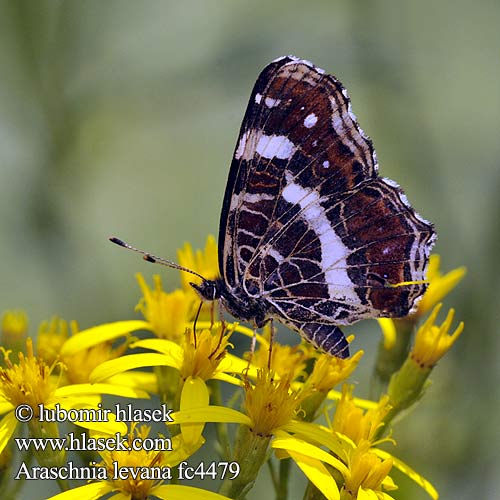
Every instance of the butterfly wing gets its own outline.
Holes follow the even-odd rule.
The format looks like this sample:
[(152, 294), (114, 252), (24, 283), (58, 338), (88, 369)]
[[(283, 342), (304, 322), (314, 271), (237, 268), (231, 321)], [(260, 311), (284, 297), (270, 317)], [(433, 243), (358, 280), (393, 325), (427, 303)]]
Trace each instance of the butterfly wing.
[[(221, 248), (219, 255), (220, 270), (226, 283), (231, 287), (241, 282), (250, 262), (274, 219), (293, 216), (292, 212), (284, 214), (280, 196), (285, 184), (285, 172), (299, 173), (313, 161), (320, 164), (335, 158), (336, 168), (331, 170), (325, 189), (335, 192), (341, 192), (367, 178), (376, 176), (376, 163), (371, 143), (360, 130), (350, 110), (349, 100), (340, 82), (306, 62), (289, 55), (268, 65), (259, 76), (252, 92), (242, 124), (228, 178), (219, 228), (219, 241)], [(331, 99), (336, 100), (331, 106), (324, 106)], [(332, 136), (331, 127), (336, 127), (337, 132)], [(332, 116), (332, 107), (336, 110)]]
[(307, 317), (312, 320), (342, 325), (351, 323), (367, 317), (405, 317), (425, 290), (424, 278), (433, 234), (432, 226), (417, 216), (412, 208), (403, 202), (404, 196), (396, 185), (381, 179), (371, 179), (332, 200), (328, 195), (323, 197), (315, 190), (308, 191), (291, 184), (301, 198), (296, 200), (302, 210), (284, 226), (268, 229), (274, 258), (257, 258), (249, 264), (249, 271), (260, 269), (262, 288), (260, 293), (290, 320)]
[(339, 329), (331, 325), (348, 324), (365, 317), (405, 316), (426, 288), (423, 284), (396, 285), (404, 281), (424, 280), (428, 256), (435, 237), (432, 225), (419, 217), (408, 204), (404, 195), (393, 182), (378, 177), (376, 157), (371, 141), (361, 130), (351, 109), (347, 93), (339, 81), (310, 63), (290, 56), (277, 60), (266, 67), (257, 80), (242, 125), (229, 176), (221, 219), (219, 240), (224, 245), (219, 257), (221, 271), (228, 287), (243, 287), (249, 296), (264, 299), (269, 306), (269, 314), (288, 324), (321, 348), (340, 356), (346, 352), (347, 344)]

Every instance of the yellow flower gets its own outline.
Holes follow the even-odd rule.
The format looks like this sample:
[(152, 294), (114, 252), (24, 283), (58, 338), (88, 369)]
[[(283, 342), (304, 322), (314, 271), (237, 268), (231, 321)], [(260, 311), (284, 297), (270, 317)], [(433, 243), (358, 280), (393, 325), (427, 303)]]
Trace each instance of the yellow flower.
[(104, 465), (108, 471), (108, 475), (115, 489), (126, 495), (130, 495), (131, 498), (147, 498), (152, 492), (153, 487), (162, 482), (161, 480), (149, 479), (139, 479), (128, 475), (122, 479), (121, 477), (115, 477), (116, 473), (115, 471), (116, 463), (120, 467), (138, 470), (142, 467), (146, 467), (150, 468), (155, 467), (161, 468), (166, 467), (164, 452), (156, 449), (148, 450), (143, 447), (132, 447), (133, 441), (143, 442), (149, 437), (150, 427), (144, 425), (138, 426), (133, 422), (125, 444), (130, 448), (126, 451), (120, 450), (104, 451), (100, 453), (104, 461), (100, 465)]
[(116, 347), (109, 342), (103, 342), (72, 354), (61, 356), (61, 358), (67, 368), (65, 373), (65, 377), (68, 382), (72, 384), (79, 384), (88, 383), (90, 374), (94, 368), (108, 360), (117, 358), (123, 354), (127, 348), (127, 341)]
[[(304, 349), (299, 345), (293, 346), (283, 345), (274, 340), (272, 347), (271, 369), (280, 377), (287, 377), (294, 380), (303, 374), (308, 357)], [(259, 347), (251, 356), (251, 362), (253, 366), (260, 368), (267, 368), (269, 361), (269, 346), (268, 342), (259, 343)]]
[(427, 277), (429, 284), (426, 291), (418, 303), (416, 310), (406, 318), (400, 319), (380, 318), (377, 320), (382, 331), (384, 340), (383, 345), (384, 349), (388, 351), (395, 347), (397, 335), (402, 334), (410, 327), (410, 330), (418, 319), (419, 319), (429, 311), (449, 293), (453, 290), (466, 274), (466, 268), (462, 266), (453, 270), (446, 274), (442, 275), (439, 268), (440, 264), (440, 256), (436, 254), (430, 255)]
[[(235, 324), (225, 324), (223, 332), (221, 324), (217, 323), (210, 330), (206, 329), (196, 332), (196, 344), (195, 346), (192, 332), (186, 332), (183, 343), (179, 344), (165, 339), (147, 339), (138, 341), (132, 344), (131, 348), (139, 348), (148, 349), (155, 352), (127, 355), (104, 363), (96, 368), (91, 375), (91, 380), (95, 382), (105, 380), (120, 373), (137, 368), (160, 366), (166, 366), (173, 367), (181, 373), (184, 378), (191, 376), (195, 378), (204, 376), (204, 380), (213, 379), (221, 380), (241, 386), (240, 380), (229, 374), (242, 373), (248, 368), (248, 362), (224, 352), (229, 344), (228, 339), (234, 330), (250, 330)], [(200, 327), (209, 326), (203, 323), (199, 323)]]
[(380, 428), (384, 426), (384, 419), (390, 409), (387, 396), (382, 397), (375, 407), (364, 412), (362, 409), (356, 406), (352, 393), (353, 389), (353, 385), (343, 385), (342, 396), (337, 405), (331, 428), (335, 432), (340, 433), (352, 440), (356, 445), (363, 441), (374, 442), (379, 432)]
[(450, 310), (444, 322), (439, 326), (434, 324), (442, 304), (438, 304), (429, 317), (418, 330), (415, 339), (415, 345), (400, 368), (391, 377), (388, 389), (389, 402), (392, 408), (384, 420), (388, 423), (399, 413), (414, 404), (420, 399), (428, 384), (428, 378), (434, 366), (441, 357), (447, 352), (463, 330), (464, 324), (460, 323), (451, 336), (449, 333), (455, 310)]
[(413, 315), (419, 317), (423, 316), (455, 288), (458, 283), (462, 280), (466, 273), (466, 268), (462, 266), (451, 271), (443, 276), (440, 271), (440, 256), (436, 254), (430, 255), (427, 277), (429, 282), (429, 286), (418, 304), (417, 309)]
[[(206, 279), (213, 280), (219, 276), (219, 271), (217, 249), (217, 243), (213, 235), (208, 235), (204, 250), (199, 250), (193, 251), (192, 247), (189, 243), (185, 243), (183, 248), (178, 250), (178, 261), (181, 266), (194, 271), (202, 276)], [(192, 282), (196, 284), (200, 284), (202, 280), (198, 277), (181, 271), (181, 279), (182, 287), (185, 291), (192, 292), (193, 290), (189, 283)]]
[[(118, 361), (131, 340), (130, 333), (137, 330), (151, 330), (151, 325), (145, 321), (131, 320), (108, 323), (89, 328), (78, 332), (76, 323), (72, 324), (73, 333), (61, 347), (60, 358), (65, 364), (67, 368), (65, 375), (67, 381), (74, 383), (87, 383), (90, 379), (91, 372), (97, 367), (101, 366), (107, 361), (113, 360)], [(119, 375), (106, 381), (110, 384), (155, 392), (156, 386), (156, 381), (153, 374), (136, 372), (133, 377), (123, 377)], [(121, 344), (114, 348), (112, 343), (118, 340), (122, 340)]]
[(10, 353), (0, 346), (0, 350), (3, 354), (6, 367), (0, 370), (0, 379), (1, 385), (0, 392), (3, 399), (9, 402), (14, 408), (22, 404), (27, 404), (34, 409), (36, 418), (39, 404), (44, 403), (49, 400), (57, 388), (57, 384), (50, 376), (56, 365), (49, 366), (42, 360), (34, 355), (32, 339), (28, 338), (26, 341), (26, 355), (20, 351), (19, 355), (19, 362), (16, 364), (12, 363), (9, 356)]
[[(220, 274), (218, 265), (217, 244), (215, 238), (210, 235), (207, 238), (204, 250), (199, 250), (193, 251), (192, 247), (189, 243), (185, 243), (183, 248), (178, 250), (178, 260), (180, 265), (197, 273), (206, 279), (211, 280), (218, 278)], [(189, 312), (191, 320), (197, 315), (201, 319), (213, 319), (217, 317), (218, 310), (213, 302), (202, 302), (198, 294), (189, 283), (193, 283), (197, 285), (201, 284), (201, 278), (192, 274), (181, 271), (181, 281), (182, 289), (190, 299), (191, 308)], [(202, 304), (201, 310), (197, 310)]]
[(8, 311), (3, 314), (1, 324), (1, 338), (2, 344), (9, 346), (15, 345), (26, 337), (28, 330), (28, 317), (24, 311)]
[(383, 335), (383, 348), (386, 350), (391, 350), (394, 346), (396, 342), (397, 334), (396, 324), (392, 319), (388, 318), (378, 318), (377, 320), (382, 331)]
[[(125, 383), (128, 376), (133, 377), (136, 372), (122, 373), (135, 368), (154, 367), (171, 367), (178, 371), (181, 376), (180, 385), (177, 389), (181, 411), (208, 405), (208, 397), (209, 391), (205, 383), (211, 379), (226, 381), (237, 386), (241, 385), (240, 379), (234, 377), (234, 373), (242, 373), (248, 370), (248, 363), (225, 352), (229, 344), (228, 340), (234, 329), (243, 329), (243, 327), (232, 325), (223, 326), (219, 323), (210, 330), (206, 329), (196, 332), (196, 345), (192, 331), (187, 331), (184, 337), (184, 342), (179, 344), (163, 339), (147, 339), (134, 343), (131, 347), (148, 349), (155, 352), (128, 355), (103, 363), (92, 372), (91, 379), (95, 382), (115, 378), (118, 374), (122, 374), (121, 383)], [(186, 441), (190, 444), (197, 441), (203, 430), (203, 426), (181, 426), (181, 430)]]
[(421, 325), (416, 334), (415, 343), (409, 356), (422, 368), (431, 368), (446, 354), (463, 330), (464, 326), (462, 321), (452, 334), (449, 333), (454, 316), (454, 309), (450, 309), (444, 322), (439, 326), (434, 324), (438, 314), (443, 304), (437, 304), (428, 319)]
[(311, 374), (308, 378), (305, 385), (323, 393), (327, 393), (334, 387), (348, 378), (356, 368), (360, 360), (363, 355), (363, 351), (359, 351), (348, 359), (342, 359), (326, 354), (317, 354), (317, 359)]
[[(421, 486), (433, 498), (437, 498), (437, 493), (430, 483), (406, 465), (388, 453), (376, 447), (383, 442), (395, 442), (389, 438), (380, 439), (379, 435), (385, 424), (385, 419), (391, 409), (388, 396), (383, 396), (378, 403), (374, 404), (366, 412), (356, 406), (352, 393), (353, 386), (344, 385), (341, 398), (338, 403), (330, 429), (314, 424), (295, 424), (294, 444), (290, 438), (280, 437), (279, 443), (273, 443), (274, 447), (280, 447), (292, 457), (315, 485), (327, 498), (347, 500), (360, 498), (388, 500), (392, 498), (384, 492), (396, 488), (392, 480), (388, 475), (393, 465), (403, 472)], [(329, 465), (343, 476), (344, 486), (340, 491), (333, 486), (333, 477), (324, 467), (323, 462)], [(331, 455), (318, 448), (318, 444), (330, 451)]]
[(154, 285), (154, 289), (149, 288), (141, 274), (137, 273), (136, 277), (143, 293), (143, 296), (136, 307), (151, 325), (151, 329), (157, 337), (176, 341), (180, 340), (186, 330), (186, 325), (190, 318), (190, 314), (193, 304), (194, 295), (180, 289), (170, 293), (166, 293), (162, 289), (161, 279), (159, 275), (153, 275)]
[(394, 374), (403, 366), (415, 328), (421, 317), (431, 309), (458, 284), (464, 276), (466, 271), (464, 267), (457, 268), (445, 275), (441, 274), (439, 270), (440, 256), (433, 254), (430, 259), (427, 277), (429, 283), (428, 287), (413, 313), (406, 317), (397, 319), (384, 318), (377, 320), (383, 332), (383, 343), (379, 344), (378, 354), (372, 381), (372, 394), (384, 392), (393, 374)]
[(291, 391), (290, 386), (290, 381), (284, 378), (280, 379), (275, 378), (266, 368), (258, 370), (254, 384), (246, 378), (244, 382), (245, 394), (244, 413), (229, 408), (209, 406), (189, 412), (179, 411), (172, 416), (176, 423), (211, 422), (238, 423), (250, 428), (252, 432), (266, 438), (281, 429), (293, 431), (295, 429), (294, 425), (298, 422), (295, 417), (300, 408), (302, 397), (299, 391)]
[(229, 338), (232, 332), (227, 333), (222, 330), (223, 326), (219, 325), (219, 328), (214, 331), (206, 329), (196, 333), (195, 341), (193, 332), (187, 331), (184, 336), (183, 349), (184, 352), (183, 361), (180, 371), (182, 378), (186, 380), (188, 376), (199, 377), (206, 381), (212, 378), (217, 371), (220, 364), (226, 354), (226, 350), (229, 344)]
[(177, 424), (216, 422), (223, 423), (240, 423), (232, 458), (240, 464), (241, 472), (238, 477), (230, 481), (225, 481), (220, 491), (230, 497), (237, 497), (246, 486), (254, 481), (262, 464), (266, 461), (268, 447), (273, 434), (281, 430), (294, 430), (295, 416), (300, 407), (301, 397), (298, 392), (290, 390), (290, 381), (286, 379), (277, 379), (266, 369), (259, 369), (255, 383), (251, 383), (247, 378), (244, 382), (245, 392), (244, 413), (228, 408), (217, 406), (209, 406), (194, 408), (188, 411), (180, 411), (171, 416)]
[(165, 443), (164, 449), (147, 451), (145, 446), (136, 446), (150, 439), (150, 428), (146, 426), (139, 427), (132, 422), (125, 444), (129, 446), (129, 450), (101, 451), (102, 462), (96, 465), (97, 469), (107, 471), (103, 475), (106, 479), (79, 487), (53, 496), (48, 500), (75, 500), (83, 498), (119, 498), (125, 500), (140, 500), (150, 498), (159, 498), (165, 500), (230, 500), (222, 495), (194, 487), (174, 484), (167, 484), (169, 480), (174, 478), (175, 473), (171, 468), (190, 457), (201, 445), (201, 440), (197, 449), (186, 449), (180, 435), (173, 438), (170, 443), (159, 435), (159, 443)]
[(263, 437), (272, 435), (275, 430), (280, 428), (293, 419), (300, 405), (302, 398), (299, 392), (290, 390), (290, 380), (285, 378), (275, 380), (273, 373), (265, 369), (260, 369), (258, 373), (257, 379), (254, 384), (250, 383), (247, 379), (245, 382), (245, 411), (252, 423), (251, 424), (252, 431), (256, 434)]
[[(383, 398), (379, 403), (365, 413), (355, 410), (351, 404), (353, 399), (349, 389), (344, 389), (344, 400), (331, 430), (312, 423), (298, 421), (296, 417), (302, 395), (290, 391), (289, 382), (276, 380), (262, 369), (254, 385), (246, 383), (247, 393), (245, 404), (246, 414), (227, 408), (210, 406), (174, 413), (172, 416), (176, 423), (225, 422), (240, 423), (233, 459), (240, 463), (241, 472), (236, 480), (223, 482), (220, 492), (234, 498), (253, 482), (260, 468), (268, 457), (268, 449), (271, 437), (275, 437), (271, 444), (278, 458), (291, 457), (299, 467), (327, 499), (340, 500), (341, 496), (335, 481), (325, 463), (339, 471), (350, 488), (358, 486), (359, 498), (378, 498), (385, 500), (392, 498), (382, 491), (396, 488), (388, 475), (391, 463), (425, 489), (433, 499), (437, 499), (437, 493), (430, 483), (402, 462), (373, 446), (383, 441), (374, 441), (377, 431), (383, 424), (383, 419), (388, 409), (387, 398)], [(341, 431), (350, 434), (358, 443), (345, 435)]]
[(348, 473), (344, 476), (345, 482), (339, 498), (343, 500), (369, 498), (385, 500), (392, 498), (385, 494), (383, 490), (393, 490), (397, 489), (392, 480), (388, 475), (392, 468), (393, 462), (392, 458), (380, 459), (371, 449), (370, 441), (361, 441), (357, 447), (353, 450), (348, 459)]
[[(51, 376), (58, 363), (54, 363), (50, 366), (34, 354), (32, 339), (28, 338), (26, 342), (26, 353), (18, 353), (19, 363), (14, 363), (10, 360), (9, 352), (0, 346), (0, 350), (4, 355), (5, 368), (0, 369), (0, 412), (3, 416), (0, 425), (0, 452), (4, 450), (18, 425), (16, 408), (21, 407), (22, 411), (21, 415), (27, 423), (30, 436), (45, 439), (49, 437), (55, 438), (59, 437), (58, 427), (53, 418), (40, 420), (40, 411), (53, 411), (56, 406), (63, 410), (88, 408), (95, 409), (100, 401), (100, 395), (104, 393), (129, 397), (145, 397), (146, 393), (126, 388), (122, 388), (118, 390), (114, 387), (103, 384), (97, 384), (93, 386), (86, 384), (59, 386), (60, 377)], [(65, 451), (47, 450), (35, 452), (39, 464), (45, 466), (60, 466), (65, 460)], [(117, 429), (114, 422), (99, 422), (99, 426), (104, 429), (108, 428)], [(74, 422), (81, 426), (90, 427), (94, 424), (82, 421)]]
[(51, 364), (59, 359), (61, 349), (68, 336), (68, 325), (66, 321), (55, 316), (49, 321), (43, 321), (40, 325), (38, 332), (37, 343), (37, 348), (38, 356), (42, 358), (47, 364)]

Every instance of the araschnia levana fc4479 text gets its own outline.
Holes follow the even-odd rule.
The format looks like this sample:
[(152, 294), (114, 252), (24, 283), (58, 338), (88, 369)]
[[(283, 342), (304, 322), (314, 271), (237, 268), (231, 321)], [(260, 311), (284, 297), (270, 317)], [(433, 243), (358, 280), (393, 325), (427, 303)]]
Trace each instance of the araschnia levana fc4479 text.
[(220, 300), (225, 308), (238, 319), (249, 321), (259, 328), (273, 318), (291, 327), (319, 349), (341, 358), (349, 356), (348, 344), (338, 325), (350, 324), (364, 318), (407, 316), (426, 289), (425, 278), (429, 254), (436, 238), (432, 224), (420, 217), (409, 204), (405, 195), (394, 181), (378, 176), (376, 155), (371, 141), (360, 128), (352, 111), (347, 91), (337, 79), (305, 60), (288, 56), (273, 61), (260, 74), (252, 92), (233, 156), (224, 198), (219, 231), (219, 266), (221, 277), (215, 280), (203, 280), (201, 285), (193, 285), (204, 300)]

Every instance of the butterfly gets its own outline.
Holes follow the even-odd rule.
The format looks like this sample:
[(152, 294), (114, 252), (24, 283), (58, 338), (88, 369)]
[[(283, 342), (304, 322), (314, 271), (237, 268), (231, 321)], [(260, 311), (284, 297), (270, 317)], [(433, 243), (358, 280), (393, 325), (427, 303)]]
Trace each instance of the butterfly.
[[(341, 358), (349, 357), (348, 342), (339, 327), (366, 318), (407, 316), (426, 290), (425, 278), (429, 255), (436, 238), (433, 225), (414, 212), (403, 192), (393, 180), (379, 177), (377, 159), (371, 140), (361, 129), (352, 111), (347, 91), (337, 79), (306, 60), (287, 55), (272, 62), (260, 74), (253, 89), (241, 127), (229, 173), (220, 220), (218, 245), (220, 277), (192, 285), (204, 300), (219, 300), (227, 311), (240, 320), (248, 321), (260, 328), (273, 318), (296, 331), (320, 350)], [(152, 255), (146, 254), (146, 260), (157, 261)], [(128, 247), (119, 239), (114, 242)]]

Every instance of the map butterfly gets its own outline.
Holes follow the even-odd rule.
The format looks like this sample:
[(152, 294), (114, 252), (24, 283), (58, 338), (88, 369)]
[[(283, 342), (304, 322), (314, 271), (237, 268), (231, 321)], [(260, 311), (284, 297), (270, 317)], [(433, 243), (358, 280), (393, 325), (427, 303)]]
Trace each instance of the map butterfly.
[[(262, 72), (255, 83), (243, 121), (231, 165), (222, 208), (219, 231), (219, 268), (222, 277), (192, 285), (205, 300), (219, 300), (235, 318), (252, 322), (258, 329), (274, 318), (299, 333), (316, 347), (342, 359), (349, 356), (348, 344), (339, 327), (365, 318), (384, 317), (402, 317), (409, 314), (426, 289), (425, 278), (429, 254), (436, 238), (433, 226), (413, 210), (396, 182), (378, 176), (376, 155), (371, 141), (360, 128), (352, 111), (347, 91), (337, 79), (308, 61), (288, 56), (273, 61)], [(146, 254), (146, 261), (162, 260)], [(111, 239), (116, 243), (126, 246), (121, 240)]]

